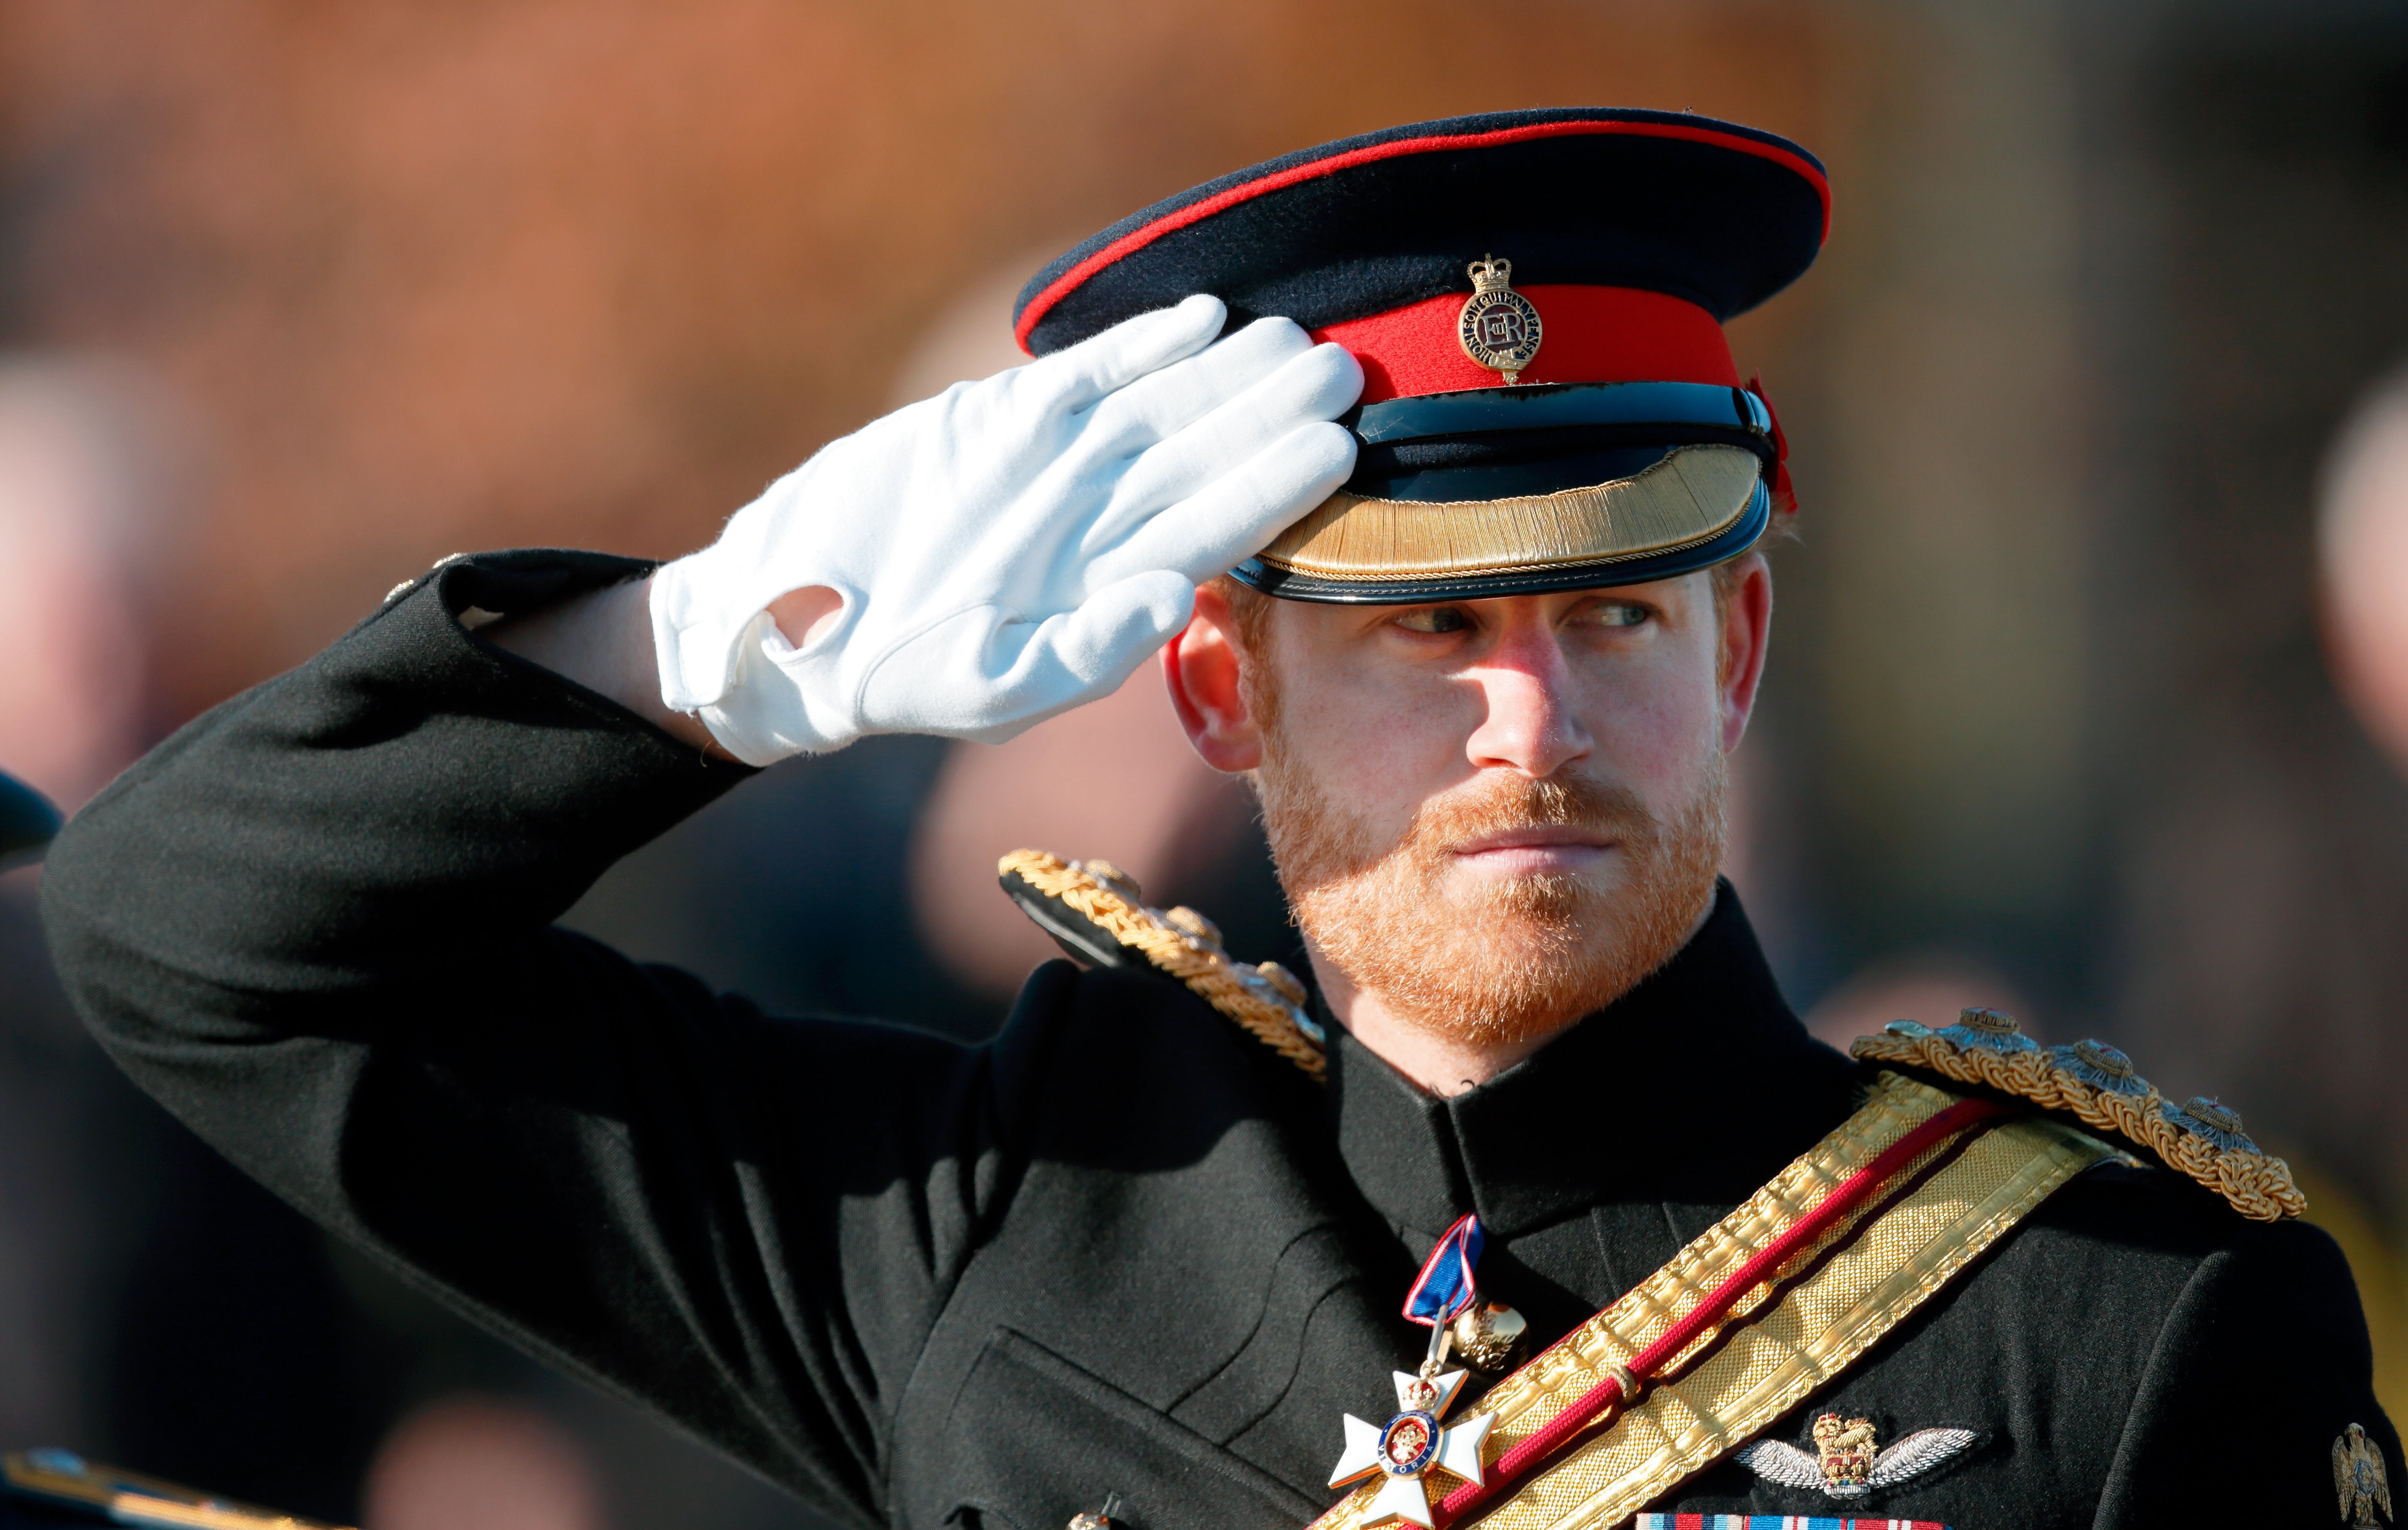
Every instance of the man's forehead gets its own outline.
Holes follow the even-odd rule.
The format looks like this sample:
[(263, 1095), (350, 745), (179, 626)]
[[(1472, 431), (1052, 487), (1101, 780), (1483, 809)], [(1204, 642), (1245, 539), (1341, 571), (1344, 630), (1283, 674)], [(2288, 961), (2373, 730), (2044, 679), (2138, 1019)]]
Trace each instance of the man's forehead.
[(1742, 554), (1789, 506), (1781, 434), (1760, 389), (1742, 385), (1721, 324), (1780, 292), (1813, 261), (1828, 227), (1828, 186), (1812, 154), (1775, 136), (1695, 115), (1611, 108), (1549, 108), (1413, 124), (1300, 151), (1195, 188), (1107, 229), (1038, 273), (1015, 310), (1022, 342), (1039, 355), (1201, 290), (1223, 297), (1235, 322), (1277, 313), (1355, 355), (1366, 375), (1361, 403), (1343, 419), (1358, 445), (1352, 477), (1234, 574), (1238, 580), (1281, 600), (1341, 605), (1475, 600), (1642, 583), (1710, 566)]

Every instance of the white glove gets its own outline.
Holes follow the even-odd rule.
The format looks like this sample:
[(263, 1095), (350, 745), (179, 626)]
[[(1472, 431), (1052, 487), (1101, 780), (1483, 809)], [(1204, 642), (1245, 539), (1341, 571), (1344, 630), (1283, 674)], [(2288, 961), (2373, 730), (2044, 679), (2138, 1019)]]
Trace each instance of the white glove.
[[(1361, 368), (1343, 348), (1315, 344), (1291, 321), (1266, 318), (1214, 344), (1226, 312), (1219, 299), (1202, 295), (1127, 322), (1058, 353), (907, 408), (830, 445), (733, 517), (717, 543), (657, 570), (650, 608), (666, 705), (697, 714), (724, 748), (750, 764), (838, 748), (866, 734), (907, 731), (999, 742), (1044, 718), (1109, 694), (1188, 621), (1196, 586), (1257, 551), (1352, 474), (1354, 438), (1332, 421), (1356, 399)], [(810, 586), (836, 590), (843, 610), (797, 651), (765, 609), (781, 595)]]

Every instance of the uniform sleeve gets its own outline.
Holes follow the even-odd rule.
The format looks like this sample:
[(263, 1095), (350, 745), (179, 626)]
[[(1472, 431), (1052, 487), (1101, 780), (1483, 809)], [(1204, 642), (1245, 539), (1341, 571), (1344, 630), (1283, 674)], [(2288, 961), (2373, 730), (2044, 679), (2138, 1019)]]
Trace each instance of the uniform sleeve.
[(54, 846), (44, 878), (45, 917), (61, 972), (86, 1020), (133, 1078), (226, 1155), (305, 1212), (512, 1340), (656, 1408), (828, 1510), (861, 1524), (879, 1521), (888, 1412), (951, 1285), (1011, 1187), (1015, 1133), (1000, 1100), (1030, 1051), (1022, 1023), (993, 1048), (969, 1048), (883, 1026), (773, 1021), (676, 971), (639, 965), (551, 923), (609, 865), (751, 773), (703, 758), (610, 702), (471, 636), (457, 613), (524, 609), (641, 573), (646, 565), (577, 553), (509, 553), (451, 563), (308, 665), (218, 708), (166, 741), (76, 818)]
[[(2352, 1277), (2339, 1248), (2321, 1230), (2298, 1223), (2242, 1226), (2229, 1244), (2202, 1260), (2166, 1319), (2126, 1425), (2096, 1523), (2104, 1530), (2182, 1524), (2344, 1525), (2335, 1480), (2334, 1446), (2352, 1423), (2359, 1424), (2395, 1490), (2402, 1481), (2400, 1439), (2373, 1397), (2368, 1333)], [(2067, 1323), (2080, 1324), (2079, 1306), (2069, 1305)]]

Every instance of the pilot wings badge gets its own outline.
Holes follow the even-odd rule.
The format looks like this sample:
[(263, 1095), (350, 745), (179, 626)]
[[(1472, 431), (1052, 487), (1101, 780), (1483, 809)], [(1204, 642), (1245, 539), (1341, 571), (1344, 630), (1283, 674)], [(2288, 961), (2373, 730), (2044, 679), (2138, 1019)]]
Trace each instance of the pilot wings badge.
[(1791, 1488), (1818, 1490), (1834, 1499), (1851, 1499), (1900, 1483), (1934, 1468), (1968, 1450), (1979, 1437), (1971, 1430), (1949, 1427), (1922, 1429), (1884, 1449), (1878, 1449), (1874, 1427), (1869, 1420), (1825, 1412), (1814, 1420), (1811, 1432), (1817, 1450), (1812, 1453), (1782, 1441), (1762, 1438), (1735, 1451), (1735, 1458), (1764, 1480)]

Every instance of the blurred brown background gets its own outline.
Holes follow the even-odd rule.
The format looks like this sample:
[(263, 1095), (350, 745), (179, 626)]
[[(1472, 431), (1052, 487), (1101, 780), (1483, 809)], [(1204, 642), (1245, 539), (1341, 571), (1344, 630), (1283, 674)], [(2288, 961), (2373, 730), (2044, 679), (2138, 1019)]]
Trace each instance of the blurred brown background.
[[(561, 0), (9, 0), (0, 34), (0, 761), (72, 805), (176, 722), (305, 657), (447, 551), (535, 542), (675, 555), (820, 443), (909, 398), (1004, 364), (1009, 294), (1053, 250), (1163, 194), (1294, 147), (1422, 117), (1544, 103), (1689, 107), (1795, 136), (1831, 166), (1834, 230), (1818, 269), (1732, 334), (1743, 372), (1760, 367), (1792, 440), (1806, 539), (1777, 555), (1782, 611), (1766, 712), (1743, 751), (1738, 879), (1798, 1004), (1829, 1033), (2000, 1001), (2045, 1038), (2113, 1038), (2172, 1095), (2220, 1092), (2300, 1167), (2361, 1272), (2395, 1410), (2408, 1407), (2396, 1245), (2408, 1237), (2408, 792), (2341, 702), (2320, 652), (2313, 532), (2318, 462), (2354, 398), (2408, 353), (2408, 11), (2372, 0), (1536, 0), (1518, 6), (1159, 0), (1152, 5)], [(798, 1514), (630, 1412), (514, 1362), (321, 1241), (114, 1085), (47, 988), (16, 874), (0, 937), (0, 1444), (51, 1437), (303, 1510), (390, 1526), (781, 1525)], [(613, 874), (576, 916), (587, 926), (781, 1005), (864, 1010), (975, 1034), (1034, 954), (984, 869), (1017, 841), (1111, 858), (1219, 915), (1245, 954), (1280, 954), (1287, 936), (1242, 799), (1188, 764), (1146, 675), (1123, 696), (998, 751), (890, 738), (771, 773)]]

